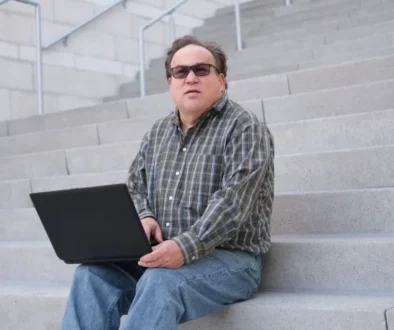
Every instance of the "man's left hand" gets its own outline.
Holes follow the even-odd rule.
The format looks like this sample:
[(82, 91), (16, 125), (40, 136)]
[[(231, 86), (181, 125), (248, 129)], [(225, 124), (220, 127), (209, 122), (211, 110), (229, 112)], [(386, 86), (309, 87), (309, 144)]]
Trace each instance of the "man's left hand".
[(167, 240), (153, 247), (153, 252), (150, 253), (142, 257), (138, 263), (138, 265), (148, 268), (167, 268), (176, 269), (181, 267), (184, 263), (184, 259), (183, 254), (181, 250), (175, 241), (171, 240)]

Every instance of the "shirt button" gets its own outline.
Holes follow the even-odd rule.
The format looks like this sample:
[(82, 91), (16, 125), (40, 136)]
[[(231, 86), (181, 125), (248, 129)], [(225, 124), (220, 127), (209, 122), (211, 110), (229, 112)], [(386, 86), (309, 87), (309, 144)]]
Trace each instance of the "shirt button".
[(180, 173), (181, 172), (176, 172), (177, 177)]
[(166, 227), (169, 227), (170, 225), (170, 223), (168, 221), (166, 224)]
[(173, 200), (173, 196), (171, 196), (170, 195), (169, 200)]
[(185, 148), (184, 148), (182, 149), (184, 153), (187, 149)]

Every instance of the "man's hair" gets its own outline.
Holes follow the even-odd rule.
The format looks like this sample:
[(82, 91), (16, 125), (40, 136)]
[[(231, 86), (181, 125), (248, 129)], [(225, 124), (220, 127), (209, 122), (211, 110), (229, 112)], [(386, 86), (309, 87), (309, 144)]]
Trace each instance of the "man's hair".
[(182, 36), (184, 37), (176, 39), (168, 50), (165, 62), (166, 79), (170, 78), (171, 74), (170, 70), (173, 57), (177, 51), (189, 45), (195, 45), (200, 46), (208, 50), (213, 56), (215, 60), (215, 65), (219, 72), (223, 74), (225, 79), (226, 90), (228, 86), (226, 79), (227, 73), (227, 57), (225, 53), (220, 46), (220, 45), (214, 42), (203, 42), (193, 36), (189, 35)]

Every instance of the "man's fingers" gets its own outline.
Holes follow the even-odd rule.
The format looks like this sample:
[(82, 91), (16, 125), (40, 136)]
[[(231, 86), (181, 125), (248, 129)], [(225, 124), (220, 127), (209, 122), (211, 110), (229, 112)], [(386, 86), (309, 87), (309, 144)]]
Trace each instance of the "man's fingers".
[(163, 242), (162, 234), (161, 230), (159, 226), (157, 226), (155, 232), (154, 236), (155, 236), (156, 241), (159, 243)]
[(159, 247), (160, 249), (160, 245), (156, 245), (152, 247), (153, 252), (154, 251), (158, 249)]
[(140, 257), (140, 261), (148, 263), (154, 262), (162, 257), (162, 253), (159, 252), (161, 251), (156, 251), (159, 249), (157, 249), (152, 252), (146, 255), (141, 258)]

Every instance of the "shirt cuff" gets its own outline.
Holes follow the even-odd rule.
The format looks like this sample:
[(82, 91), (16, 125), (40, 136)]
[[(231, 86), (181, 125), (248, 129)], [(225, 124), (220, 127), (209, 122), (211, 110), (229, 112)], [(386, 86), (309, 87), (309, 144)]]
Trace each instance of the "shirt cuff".
[(143, 211), (138, 214), (140, 219), (142, 220), (142, 219), (147, 217), (151, 217), (155, 219), (156, 219), (156, 218), (155, 214), (151, 211), (150, 210), (147, 210)]
[(192, 262), (207, 255), (208, 253), (205, 248), (204, 245), (193, 231), (187, 231), (177, 236), (172, 238), (178, 245), (183, 253), (185, 265)]

